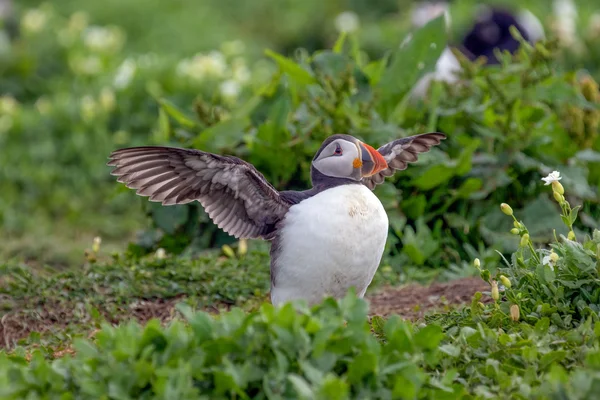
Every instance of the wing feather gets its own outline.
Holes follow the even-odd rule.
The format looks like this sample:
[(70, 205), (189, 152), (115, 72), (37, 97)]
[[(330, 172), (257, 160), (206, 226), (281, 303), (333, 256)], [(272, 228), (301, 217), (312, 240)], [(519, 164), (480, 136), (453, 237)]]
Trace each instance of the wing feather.
[(111, 173), (116, 176), (118, 181), (135, 190), (138, 195), (149, 197), (150, 201), (160, 202), (165, 205), (185, 204), (194, 201), (200, 202), (213, 222), (227, 233), (238, 238), (265, 238), (275, 229), (275, 225), (282, 219), (290, 206), (252, 165), (238, 158), (231, 156), (221, 156), (197, 150), (157, 146), (121, 148), (111, 153), (107, 165), (115, 167)]
[(408, 137), (396, 140), (381, 146), (378, 151), (386, 160), (388, 164), (388, 168), (377, 173), (367, 178), (363, 178), (363, 183), (370, 189), (374, 189), (377, 184), (382, 184), (386, 177), (393, 176), (396, 170), (405, 170), (409, 163), (417, 161), (419, 153), (424, 153), (429, 151), (432, 146), (439, 145), (441, 141), (447, 137), (443, 133), (433, 132)]

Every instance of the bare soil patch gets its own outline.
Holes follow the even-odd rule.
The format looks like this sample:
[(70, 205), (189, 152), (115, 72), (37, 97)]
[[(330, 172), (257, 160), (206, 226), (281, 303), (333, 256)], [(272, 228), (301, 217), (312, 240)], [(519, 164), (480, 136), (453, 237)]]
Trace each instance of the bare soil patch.
[[(478, 277), (460, 279), (445, 283), (437, 283), (427, 286), (412, 284), (402, 287), (385, 287), (366, 297), (370, 304), (370, 315), (388, 316), (395, 314), (413, 321), (423, 317), (426, 313), (435, 311), (444, 312), (469, 302), (476, 291), (486, 291), (490, 287)], [(97, 330), (94, 322), (85, 311), (75, 309), (66, 304), (43, 304), (34, 311), (11, 311), (0, 317), (0, 348), (12, 349), (18, 340), (25, 338), (32, 332), (46, 333), (63, 331), (72, 323), (89, 324), (90, 337)], [(181, 296), (169, 299), (150, 299), (140, 300), (121, 309), (115, 314), (103, 316), (111, 323), (116, 324), (133, 319), (143, 323), (155, 317), (165, 323), (175, 317), (175, 305), (183, 299)], [(229, 308), (225, 303), (204, 309), (208, 312), (216, 313)], [(68, 349), (66, 352), (62, 351), (58, 353), (71, 353)]]
[(395, 314), (407, 319), (414, 320), (421, 318), (428, 312), (438, 311), (443, 312), (464, 304), (469, 303), (476, 292), (489, 290), (489, 285), (479, 277), (460, 279), (445, 283), (437, 283), (427, 286), (412, 284), (402, 287), (386, 287), (368, 297), (370, 305), (370, 311), (372, 315), (388, 316)]

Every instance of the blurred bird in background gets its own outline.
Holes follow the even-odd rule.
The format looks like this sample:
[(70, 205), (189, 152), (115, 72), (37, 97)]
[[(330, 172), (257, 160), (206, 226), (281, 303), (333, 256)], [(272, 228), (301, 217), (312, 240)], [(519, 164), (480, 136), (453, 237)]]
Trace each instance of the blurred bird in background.
[[(476, 10), (474, 22), (457, 44), (446, 46), (436, 65), (435, 71), (424, 76), (415, 86), (412, 93), (415, 98), (424, 98), (432, 80), (454, 83), (458, 80), (460, 64), (450, 49), (454, 47), (471, 60), (484, 56), (488, 65), (498, 64), (499, 61), (495, 55), (495, 49), (515, 53), (519, 46), (519, 42), (513, 38), (510, 32), (510, 27), (514, 25), (526, 41), (532, 43), (545, 38), (544, 28), (538, 18), (526, 9), (511, 9), (505, 6), (479, 5)], [(448, 28), (451, 24), (450, 5), (449, 1), (423, 1), (416, 4), (412, 14), (412, 23), (414, 27), (421, 27), (431, 20), (443, 14)]]

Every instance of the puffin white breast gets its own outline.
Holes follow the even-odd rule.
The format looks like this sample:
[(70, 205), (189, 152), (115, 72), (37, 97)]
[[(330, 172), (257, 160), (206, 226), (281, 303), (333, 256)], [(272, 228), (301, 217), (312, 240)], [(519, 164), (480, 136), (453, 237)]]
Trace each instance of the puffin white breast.
[(279, 233), (279, 251), (274, 263), (274, 277), (271, 292), (272, 303), (276, 304), (293, 299), (305, 299), (310, 304), (320, 301), (324, 296), (343, 297), (351, 286), (355, 287), (357, 294), (362, 297), (371, 281), (379, 265), (383, 253), (388, 232), (388, 218), (380, 201), (366, 186), (358, 184), (339, 186), (326, 190), (291, 207), (286, 215)]

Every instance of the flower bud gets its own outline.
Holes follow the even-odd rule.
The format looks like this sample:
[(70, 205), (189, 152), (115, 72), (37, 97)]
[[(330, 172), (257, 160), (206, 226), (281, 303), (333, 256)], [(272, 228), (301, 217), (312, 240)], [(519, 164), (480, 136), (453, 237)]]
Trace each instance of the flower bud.
[(93, 240), (92, 250), (95, 254), (96, 253), (99, 251), (101, 242), (101, 238), (99, 237), (95, 237)]
[(521, 226), (520, 222), (519, 222), (515, 220), (513, 223), (514, 227), (518, 229), (522, 228), (521, 227)]
[(499, 291), (497, 283), (494, 279), (491, 283), (491, 296), (496, 302), (499, 298)]
[(526, 233), (521, 237), (520, 246), (523, 247), (527, 246), (528, 243), (530, 238), (529, 234)]
[(515, 304), (512, 304), (510, 308), (510, 317), (512, 321), (518, 321), (520, 317), (520, 313), (519, 306)]
[(514, 228), (510, 230), (511, 233), (515, 235), (518, 235), (520, 231), (518, 230), (520, 229)]
[(222, 248), (223, 253), (228, 257), (231, 258), (235, 258), (235, 254), (232, 248), (228, 245), (223, 245)]
[(479, 258), (475, 258), (474, 262), (473, 263), (476, 268), (480, 268), (481, 264)]
[(550, 258), (553, 263), (556, 263), (559, 259), (559, 258), (558, 254), (557, 254), (552, 251), (551, 252), (549, 255)]
[(552, 183), (552, 187), (554, 192), (557, 192), (562, 195), (564, 194), (564, 189), (560, 182), (558, 181), (553, 181)]
[(506, 203), (502, 203), (501, 205), (501, 209), (504, 214), (511, 216), (513, 215), (513, 211), (511, 207), (507, 204)]
[(570, 231), (568, 234), (567, 238), (572, 241), (576, 240), (575, 239), (575, 235), (573, 231)]
[(506, 276), (502, 275), (500, 276), (500, 280), (505, 287), (509, 289), (512, 287), (511, 282)]
[(564, 197), (559, 192), (555, 191), (554, 190), (553, 195), (555, 199), (558, 203), (562, 203), (564, 201)]
[(247, 254), (247, 241), (246, 239), (242, 239), (239, 241), (238, 248), (238, 254), (242, 256), (246, 254)]

